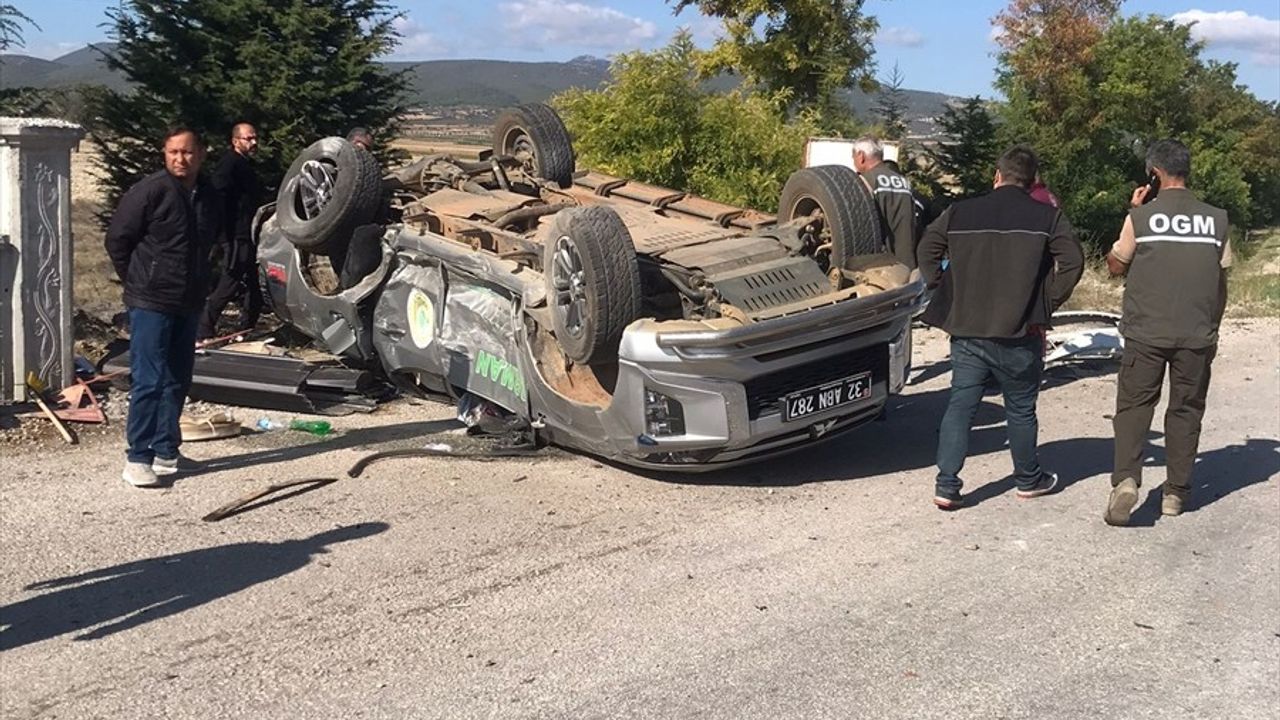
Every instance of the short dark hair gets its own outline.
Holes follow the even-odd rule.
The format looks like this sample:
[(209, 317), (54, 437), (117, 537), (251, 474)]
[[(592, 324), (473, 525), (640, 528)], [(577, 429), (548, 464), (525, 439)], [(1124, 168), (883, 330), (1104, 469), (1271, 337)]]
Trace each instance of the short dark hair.
[(348, 142), (353, 142), (358, 138), (364, 137), (372, 140), (373, 138), (372, 133), (367, 128), (358, 126), (351, 129), (347, 135)]
[(1162, 139), (1152, 144), (1148, 149), (1146, 156), (1146, 167), (1149, 173), (1153, 168), (1158, 168), (1170, 176), (1184, 179), (1189, 176), (1191, 168), (1191, 157), (1189, 148), (1177, 140), (1169, 139)]
[(240, 119), (232, 123), (229, 137), (233, 140), (237, 138), (237, 129), (243, 126), (247, 126), (256, 128), (252, 122), (244, 119)]
[(1015, 145), (1003, 153), (997, 161), (996, 167), (1005, 183), (1012, 183), (1024, 188), (1030, 188), (1037, 174), (1039, 166), (1038, 158), (1032, 149), (1025, 145)]
[(168, 140), (185, 134), (191, 134), (199, 147), (204, 148), (205, 146), (204, 140), (200, 132), (188, 126), (180, 125), (169, 127), (163, 137), (161, 143), (161, 147), (167, 144)]

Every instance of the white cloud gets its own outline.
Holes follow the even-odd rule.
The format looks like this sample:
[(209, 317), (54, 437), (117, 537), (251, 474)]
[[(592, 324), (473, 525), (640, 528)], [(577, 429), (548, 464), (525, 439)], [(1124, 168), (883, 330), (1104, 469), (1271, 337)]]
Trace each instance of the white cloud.
[(1192, 24), (1192, 36), (1212, 46), (1229, 47), (1249, 51), (1256, 62), (1269, 65), (1280, 65), (1280, 20), (1274, 20), (1250, 14), (1244, 11), (1228, 11), (1210, 12), (1193, 9), (1172, 15), (1169, 19), (1180, 24)]
[(628, 50), (647, 45), (658, 35), (658, 28), (653, 22), (631, 16), (611, 7), (561, 0), (521, 0), (502, 3), (499, 7), (511, 42), (530, 49), (545, 49), (549, 47), (564, 46), (610, 51)]
[(689, 31), (695, 44), (699, 47), (708, 47), (727, 36), (722, 22), (718, 19), (697, 14), (690, 22), (685, 23), (681, 26)]
[(451, 49), (434, 34), (406, 15), (396, 18), (392, 23), (393, 28), (400, 36), (399, 43), (392, 55), (392, 59), (401, 60), (413, 60), (432, 59), (451, 56)]
[(923, 35), (914, 29), (902, 27), (888, 27), (880, 30), (876, 33), (875, 40), (877, 44), (891, 45), (907, 47), (919, 47), (925, 45), (925, 39)]

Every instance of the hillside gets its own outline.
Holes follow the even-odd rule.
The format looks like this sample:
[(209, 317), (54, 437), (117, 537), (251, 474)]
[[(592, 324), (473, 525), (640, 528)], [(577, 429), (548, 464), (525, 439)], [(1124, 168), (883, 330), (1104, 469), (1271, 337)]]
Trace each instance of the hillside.
[[(462, 105), (485, 108), (497, 108), (523, 103), (544, 101), (553, 95), (572, 87), (595, 88), (608, 79), (609, 62), (603, 59), (584, 56), (565, 62), (525, 62), (490, 60), (440, 60), (417, 62), (388, 62), (388, 68), (407, 71), (410, 75), (408, 104), (412, 106), (452, 107)], [(53, 88), (85, 84), (100, 84), (119, 90), (129, 85), (120, 75), (109, 70), (102, 61), (102, 52), (115, 48), (109, 42), (75, 51), (50, 61), (17, 54), (0, 54), (0, 88), (27, 86)], [(912, 134), (931, 135), (932, 125), (929, 119), (940, 114), (951, 96), (935, 92), (905, 89)], [(867, 118), (875, 98), (859, 92), (848, 94), (848, 102), (861, 117)], [(718, 89), (732, 87), (733, 78), (719, 78), (711, 84)]]

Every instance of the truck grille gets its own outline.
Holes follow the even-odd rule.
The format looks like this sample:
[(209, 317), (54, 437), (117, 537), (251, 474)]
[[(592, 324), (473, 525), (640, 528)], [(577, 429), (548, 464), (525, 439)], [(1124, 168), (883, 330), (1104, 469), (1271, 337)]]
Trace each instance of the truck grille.
[(754, 420), (763, 415), (781, 412), (781, 401), (787, 394), (835, 381), (870, 369), (874, 382), (882, 382), (888, 375), (888, 344), (882, 344), (835, 356), (822, 358), (796, 367), (791, 367), (756, 377), (744, 383), (746, 393), (749, 418)]

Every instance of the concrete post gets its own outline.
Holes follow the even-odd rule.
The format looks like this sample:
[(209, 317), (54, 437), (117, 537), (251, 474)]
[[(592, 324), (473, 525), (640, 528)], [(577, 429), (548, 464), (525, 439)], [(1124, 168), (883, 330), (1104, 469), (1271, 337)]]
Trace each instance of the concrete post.
[(25, 378), (29, 370), (54, 387), (68, 386), (74, 379), (72, 318), (73, 312), (72, 241), (70, 225), (70, 152), (76, 149), (85, 132), (77, 125), (56, 119), (0, 117), (0, 402), (26, 401)]

